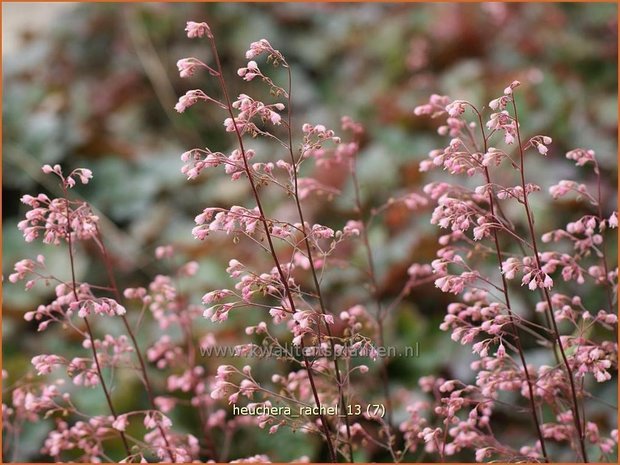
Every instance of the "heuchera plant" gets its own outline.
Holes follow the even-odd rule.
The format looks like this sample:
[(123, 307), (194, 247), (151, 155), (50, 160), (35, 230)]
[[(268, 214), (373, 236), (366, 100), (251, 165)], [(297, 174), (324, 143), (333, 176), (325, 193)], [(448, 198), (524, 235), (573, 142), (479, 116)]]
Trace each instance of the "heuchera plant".
[[(475, 386), (455, 380), (426, 379), (425, 390), (442, 392), (434, 411), (442, 418), (442, 425), (421, 432), (443, 458), (465, 448), (475, 448), (476, 461), (491, 458), (507, 461), (552, 460), (550, 443), (565, 442), (575, 451), (574, 460), (608, 460), (617, 440), (617, 429), (603, 434), (596, 422), (588, 421), (586, 403), (591, 397), (586, 388), (591, 376), (599, 383), (609, 381), (617, 370), (617, 316), (614, 311), (617, 298), (617, 267), (611, 268), (605, 250), (611, 229), (617, 229), (617, 212), (603, 212), (599, 167), (593, 150), (575, 149), (565, 155), (579, 166), (591, 167), (596, 178), (597, 193), (591, 194), (585, 184), (564, 180), (548, 189), (554, 200), (573, 193), (590, 205), (591, 212), (559, 229), (541, 234), (537, 231), (529, 196), (541, 190), (540, 186), (526, 181), (526, 157), (547, 156), (552, 139), (544, 135), (522, 136), (515, 95), (520, 83), (515, 80), (504, 90), (504, 94), (487, 104), (492, 112), (486, 121), (481, 111), (470, 102), (433, 94), (428, 103), (415, 108), (415, 114), (446, 118), (438, 133), (452, 137), (447, 147), (432, 151), (419, 167), (423, 172), (440, 166), (452, 176), (469, 176), (474, 183), (436, 182), (425, 185), (424, 192), (436, 203), (431, 222), (448, 231), (438, 240), (441, 246), (431, 267), (416, 270), (415, 279), (432, 274), (438, 277), (434, 284), (444, 292), (462, 296), (462, 300), (449, 305), (441, 329), (450, 332), (452, 339), (472, 348), (479, 357), (470, 367), (477, 372)], [(530, 415), (536, 440), (516, 449), (500, 443), (493, 432), (490, 421), (493, 411), (502, 402), (506, 391), (517, 394), (513, 401)], [(545, 365), (526, 360), (522, 341), (527, 335), (549, 351)], [(593, 292), (605, 294), (606, 308), (592, 308), (584, 298)], [(486, 257), (494, 257), (497, 272), (484, 272), (480, 261)], [(514, 298), (527, 289), (526, 303), (534, 301), (533, 312)], [(524, 219), (525, 229), (508, 212)]]
[[(59, 354), (41, 354), (31, 359), (40, 380), (29, 378), (11, 385), (12, 400), (3, 407), (3, 423), (10, 447), (15, 447), (23, 422), (53, 417), (56, 426), (48, 435), (42, 451), (55, 460), (139, 462), (150, 460), (185, 462), (197, 460), (268, 462), (267, 454), (236, 459), (229, 443), (237, 429), (257, 427), (274, 434), (286, 427), (320, 437), (330, 461), (354, 461), (359, 450), (370, 444), (385, 451), (396, 463), (422, 448), (425, 458), (444, 461), (463, 450), (479, 461), (552, 461), (572, 450), (574, 460), (610, 460), (617, 445), (617, 430), (605, 431), (587, 413), (586, 404), (594, 400), (587, 386), (612, 380), (617, 374), (617, 266), (606, 253), (606, 241), (614, 241), (618, 213), (603, 210), (599, 166), (593, 150), (574, 149), (566, 157), (594, 173), (598, 190), (591, 193), (587, 185), (564, 179), (548, 191), (554, 200), (575, 193), (592, 211), (562, 228), (547, 232), (538, 231), (529, 197), (542, 189), (526, 180), (526, 158), (547, 156), (553, 140), (545, 135), (522, 135), (514, 95), (520, 83), (509, 84), (503, 95), (489, 103), (489, 117), (470, 102), (434, 95), (414, 113), (445, 119), (438, 132), (451, 138), (447, 147), (432, 151), (419, 169), (444, 168), (446, 180), (427, 184), (423, 193), (407, 192), (369, 210), (363, 205), (356, 161), (365, 127), (346, 116), (342, 118), (342, 138), (322, 124), (304, 123), (297, 128), (292, 118), (292, 73), (287, 59), (264, 38), (251, 44), (245, 56), (249, 63), (236, 72), (243, 81), (261, 81), (274, 100), (269, 104), (244, 93), (231, 97), (214, 36), (206, 23), (187, 22), (187, 36), (205, 41), (210, 59), (184, 58), (177, 63), (181, 78), (202, 72), (217, 84), (217, 95), (190, 89), (174, 107), (180, 113), (203, 101), (222, 111), (224, 129), (235, 142), (229, 154), (211, 148), (194, 148), (182, 154), (182, 172), (191, 181), (207, 169), (223, 169), (232, 182), (246, 183), (252, 195), (252, 204), (207, 207), (196, 215), (193, 237), (204, 242), (215, 234), (231, 236), (230, 259), (226, 271), (234, 286), (206, 291), (199, 306), (188, 301), (179, 284), (198, 270), (197, 262), (184, 263), (169, 276), (157, 275), (147, 288), (123, 288), (116, 281), (97, 215), (87, 203), (72, 199), (71, 189), (78, 182), (87, 184), (93, 173), (79, 168), (65, 176), (60, 166), (43, 166), (44, 173), (58, 177), (64, 196), (51, 200), (45, 193), (21, 199), (30, 209), (19, 226), (27, 242), (38, 240), (67, 249), (69, 277), (54, 277), (46, 268), (44, 256), (18, 261), (10, 282), (26, 280), (26, 290), (39, 283), (55, 286), (56, 299), (24, 315), (26, 320), (39, 322), (39, 332), (56, 323), (82, 339), (83, 355), (73, 358)], [(474, 353), (475, 384), (430, 375), (419, 379), (420, 391), (403, 397), (390, 392), (385, 360), (377, 356), (377, 348), (386, 346), (384, 323), (415, 287), (431, 282), (457, 300), (448, 306), (441, 328)], [(396, 202), (414, 211), (434, 204), (430, 222), (445, 231), (432, 264), (412, 264), (406, 284), (391, 303), (379, 297), (375, 255), (368, 232), (372, 222)], [(243, 356), (262, 346), (277, 349), (283, 371), (267, 380), (255, 375), (252, 366), (220, 365), (213, 374), (200, 365), (200, 350), (218, 345), (215, 334), (197, 334), (193, 322), (204, 317), (215, 323), (226, 321), (231, 313), (252, 311), (261, 315), (262, 321), (245, 327), (248, 342), (234, 349)], [(343, 264), (335, 257), (354, 242), (365, 252), (371, 308), (364, 307), (365, 299), (350, 308), (335, 308), (322, 291), (323, 274)], [(346, 168), (355, 194), (350, 208), (357, 214), (333, 228), (309, 220), (303, 200), (318, 195), (327, 201), (341, 193), (308, 175), (313, 166)], [(121, 411), (114, 405), (107, 374), (120, 370), (133, 372), (143, 387), (149, 409)], [(107, 271), (108, 283), (96, 284), (76, 281), (75, 256), (84, 242), (95, 246)], [(494, 430), (494, 412), (505, 408), (530, 418), (532, 435), (514, 439), (506, 445)], [(52, 377), (54, 371), (63, 370), (77, 387), (100, 390), (109, 412), (98, 416), (75, 404), (62, 376)], [(199, 416), (195, 431), (179, 431), (172, 424), (174, 409), (191, 404)], [(252, 244), (263, 260), (239, 260), (233, 246), (241, 241)], [(366, 391), (363, 374), (376, 371), (383, 388), (380, 400)], [(138, 334), (148, 311), (160, 327), (156, 341)], [(276, 218), (265, 194), (276, 192), (292, 207)], [(119, 319), (122, 334), (97, 336), (102, 318)], [(152, 369), (167, 373), (166, 387), (160, 390), (150, 381)], [(587, 298), (592, 292), (605, 294), (606, 308), (594, 308)], [(547, 356), (527, 360), (526, 344), (542, 347)], [(173, 247), (161, 246), (155, 251), (158, 260), (173, 259)], [(232, 415), (231, 404), (245, 406), (256, 415)], [(110, 443), (122, 443), (124, 457), (109, 456)], [(283, 70), (284, 85), (269, 73), (272, 68)], [(253, 143), (258, 137), (272, 144), (268, 151)], [(358, 363), (358, 354), (375, 360), (371, 366)], [(366, 408), (372, 404), (385, 406), (381, 414)], [(337, 408), (341, 415), (326, 415), (326, 407)]]

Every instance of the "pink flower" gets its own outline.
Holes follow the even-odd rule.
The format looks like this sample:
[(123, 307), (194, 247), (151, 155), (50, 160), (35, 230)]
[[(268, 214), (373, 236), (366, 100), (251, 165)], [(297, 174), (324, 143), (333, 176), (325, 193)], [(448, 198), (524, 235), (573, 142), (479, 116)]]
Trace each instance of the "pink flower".
[(582, 166), (589, 162), (596, 163), (595, 153), (593, 150), (589, 150), (578, 148), (566, 153), (566, 158), (570, 160), (574, 160), (577, 166)]
[(199, 23), (191, 21), (188, 21), (185, 30), (189, 38), (201, 38), (206, 35), (209, 39), (213, 38), (210, 28), (207, 23), (203, 22)]
[(233, 309), (233, 304), (220, 304), (222, 305), (217, 305), (207, 308), (203, 313), (204, 318), (210, 318), (212, 322), (222, 322), (227, 320), (229, 312)]
[(463, 100), (456, 100), (449, 104), (444, 108), (451, 118), (457, 118), (461, 116), (465, 111), (465, 109), (467, 102)]
[(497, 350), (496, 355), (498, 358), (502, 358), (506, 356), (506, 351), (504, 346), (501, 342)]
[(325, 239), (334, 237), (334, 230), (325, 226), (319, 225), (320, 224), (316, 224), (312, 226), (312, 235), (317, 238), (323, 238)]
[(556, 185), (554, 185), (549, 188), (549, 192), (555, 200), (556, 199), (560, 198), (571, 192), (575, 192), (577, 195), (577, 199), (584, 197), (590, 199), (592, 203), (595, 203), (592, 196), (588, 192), (587, 186), (584, 184), (580, 184), (574, 181), (568, 180), (562, 180)]
[(57, 367), (67, 363), (67, 361), (62, 357), (55, 355), (39, 355), (32, 358), (31, 362), (34, 366), (36, 370), (38, 375), (45, 375), (51, 373), (52, 370)]
[(58, 164), (53, 167), (48, 164), (47, 164), (42, 167), (42, 169), (43, 173), (47, 174), (51, 174), (53, 172), (59, 174), (60, 172), (61, 167)]
[(480, 448), (482, 449), (477, 449), (475, 455), (475, 460), (478, 462), (483, 462), (485, 458), (487, 458), (491, 456), (491, 448)]
[(172, 258), (174, 255), (174, 249), (172, 245), (166, 245), (164, 246), (158, 246), (155, 250), (155, 256), (158, 260), (162, 260), (166, 258)]
[(246, 81), (251, 81), (257, 76), (263, 76), (255, 61), (249, 61), (246, 67), (238, 69), (237, 74), (241, 77)]
[(428, 204), (428, 200), (424, 197), (414, 192), (412, 192), (403, 197), (403, 201), (409, 210), (417, 210), (418, 208), (426, 206)]
[(489, 106), (492, 110), (497, 111), (501, 111), (505, 109), (510, 99), (508, 96), (505, 95), (500, 97), (489, 102)]
[(250, 60), (260, 55), (265, 52), (272, 53), (274, 50), (268, 40), (262, 38), (261, 40), (251, 43), (249, 50), (245, 54), (246, 59)]
[(73, 302), (70, 306), (71, 310), (75, 310), (78, 309), (78, 317), (85, 318), (92, 313), (101, 315), (116, 316), (124, 315), (126, 312), (125, 308), (114, 300), (109, 298), (102, 298), (100, 299), (85, 299), (77, 302)]
[(208, 293), (203, 296), (202, 301), (205, 304), (209, 304), (213, 303), (230, 296), (234, 295), (234, 293), (227, 289), (218, 290), (212, 291)]
[(184, 58), (177, 61), (177, 67), (180, 74), (180, 77), (184, 78), (193, 76), (196, 66), (205, 66), (205, 64), (194, 58)]
[(446, 112), (446, 108), (450, 101), (450, 97), (434, 94), (430, 96), (429, 103), (415, 107), (414, 114), (418, 116), (423, 115), (429, 115), (433, 118), (437, 117)]
[(343, 229), (343, 234), (346, 236), (360, 236), (360, 234), (363, 228), (364, 227), (362, 222), (354, 220), (348, 220), (344, 228)]
[(506, 144), (510, 144), (514, 143), (516, 135), (516, 123), (514, 120), (506, 110), (504, 110), (499, 112), (491, 114), (490, 120), (486, 124), (487, 128), (494, 131), (500, 131), (504, 133), (504, 140)]
[(144, 419), (144, 426), (148, 429), (152, 429), (157, 427), (157, 423), (152, 413), (147, 413)]
[(191, 90), (186, 92), (186, 94), (180, 97), (177, 103), (174, 108), (177, 112), (182, 113), (188, 108), (195, 104), (200, 100), (208, 100), (207, 96), (200, 90)]
[(281, 121), (281, 116), (277, 113), (273, 111), (271, 111), (267, 114), (269, 115), (268, 117), (272, 124), (277, 125), (279, 125)]
[[(44, 194), (40, 194), (36, 197), (26, 195), (21, 198), (22, 202), (30, 206), (31, 210), (26, 213), (26, 218), (18, 223), (18, 227), (23, 233), (26, 242), (31, 242), (43, 233), (43, 243), (58, 245), (63, 240), (68, 241), (69, 234), (76, 240), (87, 240), (93, 238), (97, 233), (98, 217), (92, 213), (89, 205), (84, 202), (76, 201), (69, 201), (63, 198), (50, 199)], [(70, 187), (68, 180), (73, 180), (72, 176), (62, 180), (66, 187)], [(80, 172), (77, 176), (84, 176), (88, 180), (88, 173), (84, 174)], [(74, 170), (71, 176), (75, 174)]]
[(239, 276), (244, 268), (244, 266), (242, 263), (235, 259), (231, 259), (229, 262), (228, 267), (226, 271), (230, 276), (234, 278)]
[(190, 261), (185, 264), (179, 268), (178, 273), (179, 276), (184, 276), (188, 277), (191, 276), (195, 276), (199, 269), (199, 265), (198, 262), (194, 261)]
[(502, 272), (507, 279), (514, 279), (516, 274), (520, 269), (521, 263), (519, 259), (511, 257), (502, 263)]
[(512, 95), (513, 91), (515, 88), (520, 86), (520, 81), (514, 80), (509, 86), (504, 89), (504, 94), (507, 95)]
[(155, 404), (162, 412), (167, 413), (171, 411), (176, 405), (178, 400), (173, 397), (169, 397), (159, 396), (155, 398)]
[(422, 264), (414, 263), (408, 268), (407, 273), (412, 279), (425, 278), (431, 275), (433, 271), (432, 272), (432, 267), (428, 264)]
[(82, 184), (88, 184), (89, 180), (93, 178), (93, 175), (91, 170), (83, 168), (78, 168), (73, 171), (69, 176), (71, 177), (75, 175), (79, 177)]
[(124, 415), (119, 415), (116, 419), (112, 424), (112, 425), (116, 430), (121, 431), (125, 431), (129, 423), (129, 421), (127, 415), (122, 414)]
[(29, 259), (24, 259), (17, 262), (14, 266), (15, 273), (10, 274), (9, 279), (10, 283), (15, 283), (19, 281), (24, 279), (28, 274), (32, 273), (35, 269), (36, 265), (34, 261)]

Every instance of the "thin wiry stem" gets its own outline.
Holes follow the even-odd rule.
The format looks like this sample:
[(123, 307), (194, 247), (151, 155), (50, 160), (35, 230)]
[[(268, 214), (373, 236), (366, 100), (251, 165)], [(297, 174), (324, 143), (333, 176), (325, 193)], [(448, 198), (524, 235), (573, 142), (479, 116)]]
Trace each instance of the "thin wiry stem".
[[(611, 286), (609, 280), (609, 271), (604, 243), (600, 248), (601, 260), (605, 274), (606, 291), (608, 307), (608, 311), (610, 312), (614, 310)], [(604, 219), (603, 216), (602, 203), (601, 180), (600, 168), (597, 161), (595, 159), (595, 165), (594, 170), (597, 177), (597, 210), (600, 225)]]
[[(287, 109), (288, 149), (293, 167), (294, 193), (294, 198), (301, 225), (303, 235), (303, 239), (306, 250), (312, 276), (321, 312), (325, 316), (327, 312), (315, 266), (312, 251), (306, 230), (306, 225), (303, 212), (299, 198), (298, 179), (298, 166), (293, 153), (292, 120), (292, 78), (290, 66), (286, 65), (288, 76)], [(337, 358), (334, 358), (334, 368), (339, 394), (339, 401), (343, 412), (347, 412), (346, 405), (346, 400), (344, 395), (340, 370)], [(351, 439), (351, 432), (349, 419), (349, 415), (345, 414), (344, 419), (346, 430), (350, 462), (354, 462), (353, 449)], [(332, 353), (335, 353), (335, 345), (330, 326), (326, 323), (325, 325)]]
[[(372, 289), (372, 294), (376, 307), (376, 319), (378, 326), (378, 342), (380, 347), (384, 347), (384, 320), (387, 315), (383, 307), (378, 294), (378, 281), (376, 275), (376, 270), (372, 250), (367, 231), (368, 222), (364, 221), (363, 214), (363, 208), (361, 199), (360, 188), (357, 173), (356, 160), (352, 160), (352, 167), (351, 172), (353, 181), (355, 196), (355, 202), (359, 217), (363, 224), (361, 235), (368, 262), (368, 273), (370, 278)], [(387, 429), (388, 437), (391, 436), (391, 429), (393, 422), (393, 410), (390, 392), (386, 359), (382, 359), (380, 368), (383, 391), (386, 403)]]
[[(498, 235), (497, 229), (493, 228), (492, 232), (500, 274), (501, 276), (504, 299), (510, 320), (510, 329), (516, 344), (516, 348), (523, 367), (525, 377), (528, 388), (529, 398), (531, 409), (532, 419), (534, 423), (541, 447), (542, 453), (546, 462), (551, 462), (546, 449), (544, 437), (540, 425), (540, 421), (538, 416), (533, 387), (523, 349), (521, 339), (512, 309), (509, 295), (507, 279), (501, 269), (503, 261), (503, 257)], [(474, 108), (475, 113), (477, 114), (484, 145), (484, 152), (486, 153), (488, 148), (481, 114)], [(490, 212), (492, 216), (495, 216), (495, 201), (493, 193), (490, 189), (488, 196)], [(484, 174), (487, 184), (491, 183), (490, 173), (486, 165), (484, 168)]]
[[(271, 255), (283, 286), (292, 311), (296, 312), (295, 302), (286, 277), (283, 272), (269, 230), (269, 226), (249, 165), (242, 135), (235, 121), (233, 108), (223, 76), (223, 72), (217, 48), (213, 37), (209, 37), (211, 48), (216, 64), (217, 72), (217, 76), (225, 101), (228, 113), (232, 120), (240, 151), (242, 155), (245, 171), (249, 181), (260, 215), (260, 221), (264, 229)], [(324, 414), (319, 415), (331, 461), (337, 463), (337, 456), (332, 441), (330, 429)], [(319, 409), (321, 404), (315, 383), (311, 365), (305, 354), (303, 358), (314, 399)]]
[[(108, 407), (115, 420), (117, 419), (117, 414), (104, 378), (103, 373), (98, 356), (95, 343), (94, 334), (86, 315), (84, 321), (90, 341), (91, 349), (97, 372)], [(70, 210), (67, 189), (63, 187), (66, 204), (67, 238), (69, 253), (71, 278), (72, 282), (72, 290), (75, 301), (79, 302), (79, 297), (77, 293), (77, 283), (75, 275), (75, 264), (73, 250), (73, 246), (71, 226)], [(124, 432), (118, 431), (128, 456), (131, 452), (127, 439)]]
[[(141, 375), (147, 396), (152, 409), (157, 411), (158, 409), (155, 403), (152, 385), (149, 378), (145, 362), (134, 333), (127, 319), (126, 315), (121, 315), (124, 326), (132, 342), (139, 362)], [(102, 237), (101, 232), (97, 227), (97, 233), (99, 237), (99, 247), (103, 257), (104, 264), (113, 293), (119, 305), (122, 299), (111, 264), (110, 258)], [(164, 441), (168, 454), (173, 463), (176, 459), (176, 455), (173, 450), (163, 427), (158, 422), (157, 427)]]
[[(588, 462), (587, 451), (586, 453), (584, 430), (581, 423), (578, 399), (573, 373), (564, 348), (553, 310), (550, 294), (547, 288), (542, 288), (547, 305), (547, 309), (558, 348), (566, 371), (570, 386), (570, 393), (574, 418), (574, 423), (577, 431), (580, 450), (583, 461)], [(534, 249), (534, 257), (538, 270), (542, 269), (537, 245), (536, 234), (533, 221), (533, 216), (529, 204), (526, 187), (524, 157), (524, 151), (519, 126), (519, 122), (517, 108), (514, 96), (510, 99), (513, 107), (520, 160), (520, 172), (521, 184), (524, 194), (523, 203), (526, 214), (532, 245)]]

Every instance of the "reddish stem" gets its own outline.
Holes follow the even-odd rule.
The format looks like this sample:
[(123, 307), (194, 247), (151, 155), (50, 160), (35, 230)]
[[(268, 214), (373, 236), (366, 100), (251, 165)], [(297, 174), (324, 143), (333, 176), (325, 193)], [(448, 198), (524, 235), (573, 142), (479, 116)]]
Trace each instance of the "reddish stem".
[[(96, 349), (94, 335), (86, 315), (84, 318), (86, 328), (91, 344), (90, 344), (98, 376), (110, 411), (115, 420), (117, 419), (117, 414), (112, 402), (110, 394), (103, 376), (103, 374)], [(76, 282), (74, 257), (72, 248), (73, 246), (71, 227), (70, 208), (69, 206), (68, 193), (63, 181), (63, 189), (65, 197), (67, 226), (67, 238), (69, 253), (72, 284), (72, 291), (76, 302), (79, 301)], [(128, 442), (124, 432), (118, 431), (127, 455), (131, 454)]]
[[(519, 331), (515, 321), (510, 302), (507, 279), (501, 269), (503, 258), (497, 230), (494, 227), (493, 234), (494, 244), (502, 281), (502, 285), (505, 302), (510, 321), (510, 327), (523, 368), (528, 389), (530, 405), (533, 419), (541, 447), (542, 452), (546, 462), (550, 462), (540, 424), (538, 416), (532, 383), (527, 365)], [(472, 106), (478, 117), (484, 145), (484, 152), (486, 153), (488, 149), (487, 141), (484, 129), (482, 117), (478, 110)], [(489, 190), (488, 198), (491, 215), (495, 218), (495, 202), (493, 194), (491, 190)], [(484, 168), (484, 174), (487, 184), (491, 183), (490, 173), (486, 165)]]
[[(223, 77), (223, 72), (214, 37), (210, 37), (211, 48), (217, 67), (217, 77), (223, 94), (225, 99), (227, 110), (233, 122), (234, 131), (236, 135), (243, 160), (245, 171), (260, 213), (260, 221), (264, 229), (270, 252), (282, 283), (292, 312), (296, 312), (295, 302), (286, 277), (283, 272), (273, 244), (272, 238), (269, 232), (269, 227), (259, 195), (248, 163), (247, 156), (241, 133), (235, 121), (233, 107)], [(332, 441), (330, 429), (324, 415), (319, 415), (324, 434), (332, 463), (337, 461), (337, 456)], [(319, 410), (321, 405), (314, 379), (311, 366), (308, 359), (304, 354), (303, 358), (306, 368), (314, 399)]]
[[(547, 288), (543, 288), (544, 296), (547, 304), (549, 316), (556, 342), (558, 348), (569, 379), (571, 400), (575, 426), (577, 431), (580, 450), (583, 461), (588, 462), (587, 454), (585, 446), (585, 438), (580, 419), (579, 406), (573, 373), (562, 343), (559, 330), (557, 325), (549, 292)], [(523, 190), (523, 204), (525, 209), (529, 230), (534, 251), (534, 256), (538, 270), (542, 270), (537, 244), (536, 235), (533, 222), (533, 216), (529, 204), (526, 188), (524, 158), (524, 152), (520, 133), (517, 107), (513, 96), (511, 100), (514, 113), (514, 118), (519, 149), (520, 161), (520, 170), (521, 186)]]
[[(376, 313), (376, 319), (378, 326), (378, 342), (380, 347), (384, 347), (384, 320), (387, 315), (381, 303), (378, 293), (378, 281), (376, 277), (376, 270), (371, 247), (367, 230), (369, 222), (364, 221), (363, 214), (363, 209), (361, 200), (360, 189), (357, 173), (356, 160), (353, 159), (351, 171), (354, 187), (356, 207), (358, 211), (359, 218), (363, 224), (361, 235), (367, 257), (368, 267), (368, 271), (371, 282), (373, 299), (377, 308)], [(383, 357), (381, 361), (381, 375), (382, 385), (386, 402), (387, 430), (389, 437), (393, 419), (393, 409), (389, 386), (389, 380), (386, 361)]]
[[(614, 308), (613, 305), (612, 292), (609, 280), (609, 272), (604, 244), (601, 244), (600, 251), (601, 249), (601, 259), (604, 269), (605, 275), (606, 291), (608, 303), (608, 311), (612, 312)], [(594, 171), (597, 177), (597, 209), (599, 220), (600, 225), (604, 219), (603, 216), (602, 204), (601, 181), (600, 169), (597, 161), (594, 159), (595, 165)]]
[[(144, 386), (151, 408), (156, 411), (159, 410), (155, 404), (152, 386), (148, 376), (145, 362), (134, 333), (127, 319), (126, 315), (121, 315), (121, 319), (134, 347), (139, 363)], [(122, 298), (112, 268), (110, 259), (99, 228), (97, 226), (97, 233), (99, 238), (100, 248), (110, 285), (117, 301), (120, 305)], [(157, 427), (164, 441), (168, 453), (172, 462), (176, 462), (176, 455), (173, 450), (163, 427), (158, 423)]]
[[(298, 193), (298, 181), (297, 164), (293, 153), (292, 122), (292, 78), (290, 68), (287, 63), (288, 78), (287, 109), (288, 114), (287, 121), (289, 143), (288, 144), (289, 152), (293, 166), (294, 188), (294, 197), (297, 210), (301, 225), (304, 242), (310, 265), (311, 272), (321, 312), (324, 316), (328, 313), (325, 305), (313, 257), (311, 248), (306, 231), (305, 220)], [(338, 362), (334, 357), (334, 368), (339, 394), (339, 401), (343, 412), (347, 411), (340, 370)], [(345, 415), (344, 419), (347, 436), (350, 462), (354, 462), (349, 416)], [(332, 354), (335, 354), (335, 344), (329, 324), (325, 323), (326, 330), (331, 348)], [(320, 331), (320, 322), (317, 325)]]

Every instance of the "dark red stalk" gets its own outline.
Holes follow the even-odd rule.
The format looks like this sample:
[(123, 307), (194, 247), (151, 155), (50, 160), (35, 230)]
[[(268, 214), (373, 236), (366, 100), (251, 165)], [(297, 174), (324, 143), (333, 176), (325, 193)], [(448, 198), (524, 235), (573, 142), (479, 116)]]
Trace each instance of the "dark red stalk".
[[(269, 227), (255, 182), (248, 164), (247, 156), (241, 133), (235, 121), (233, 107), (223, 77), (223, 72), (214, 37), (210, 37), (211, 48), (217, 67), (217, 77), (225, 100), (228, 113), (232, 120), (241, 153), (243, 158), (244, 168), (260, 214), (260, 221), (264, 229), (270, 252), (282, 283), (292, 312), (296, 312), (295, 302), (286, 277), (283, 272), (273, 244), (272, 238), (269, 232)], [(331, 461), (337, 463), (337, 456), (332, 442), (331, 433), (327, 422), (325, 416), (321, 414), (319, 416), (325, 437)], [(303, 358), (316, 405), (320, 408), (321, 404), (314, 380), (310, 363), (305, 355)]]
[[(159, 410), (156, 405), (154, 399), (153, 389), (150, 381), (148, 375), (145, 362), (134, 333), (127, 319), (126, 315), (121, 315), (121, 319), (134, 347), (139, 363), (144, 386), (150, 405), (153, 410)], [(112, 290), (119, 305), (122, 299), (112, 268), (110, 259), (100, 231), (97, 227), (97, 232), (99, 237), (100, 249), (103, 256), (104, 264)], [(172, 462), (176, 460), (175, 454), (171, 446), (164, 429), (159, 423), (157, 427), (163, 439)]]
[[(610, 285), (608, 276), (609, 272), (604, 244), (601, 244), (601, 261), (603, 265), (605, 274), (606, 291), (608, 304), (608, 311), (612, 312), (614, 309), (612, 295), (612, 290)], [(595, 159), (595, 166), (594, 170), (597, 177), (597, 209), (599, 221), (599, 224), (604, 220), (603, 215), (602, 204), (601, 181), (600, 169), (598, 163)]]
[[(570, 386), (570, 392), (575, 426), (577, 431), (581, 455), (584, 462), (588, 462), (587, 454), (585, 444), (584, 430), (582, 428), (579, 410), (579, 406), (573, 373), (562, 343), (559, 330), (557, 325), (549, 292), (547, 288), (542, 288), (548, 309), (549, 317), (558, 348), (566, 371)], [(520, 170), (521, 186), (523, 190), (523, 203), (525, 210), (530, 234), (534, 251), (534, 256), (538, 270), (542, 269), (541, 263), (538, 254), (536, 235), (533, 222), (533, 216), (530, 209), (526, 188), (524, 158), (524, 152), (520, 133), (517, 107), (513, 96), (511, 100), (514, 113), (514, 117), (519, 148), (520, 162)]]
[[(94, 335), (86, 315), (84, 318), (86, 328), (91, 344), (91, 349), (97, 372), (106, 401), (110, 411), (115, 420), (117, 419), (117, 414), (112, 402), (103, 374), (96, 349)], [(71, 225), (70, 211), (67, 188), (63, 184), (63, 189), (65, 196), (67, 227), (67, 238), (69, 253), (73, 295), (76, 302), (80, 301), (77, 292), (77, 285), (75, 275), (75, 270), (74, 257), (72, 248)], [(118, 431), (127, 455), (131, 454), (130, 448), (124, 432)]]
[[(375, 301), (378, 327), (378, 342), (380, 347), (384, 347), (384, 320), (387, 314), (384, 310), (378, 295), (378, 282), (376, 276), (376, 270), (367, 230), (368, 222), (364, 221), (363, 214), (363, 209), (360, 192), (359, 182), (357, 177), (356, 160), (352, 160), (352, 177), (354, 186), (356, 207), (359, 217), (363, 224), (361, 235), (366, 253), (368, 265), (368, 273), (370, 278), (372, 289), (372, 296)], [(393, 406), (392, 406), (386, 360), (382, 358), (381, 363), (381, 377), (386, 405), (387, 428), (389, 437), (393, 421)]]
[[(287, 104), (287, 112), (288, 144), (289, 152), (293, 166), (294, 192), (294, 197), (296, 206), (302, 229), (304, 243), (310, 264), (310, 267), (314, 285), (317, 295), (321, 312), (324, 316), (328, 313), (325, 306), (311, 248), (306, 231), (305, 220), (298, 193), (298, 182), (297, 163), (294, 156), (292, 145), (293, 145), (292, 128), (292, 81), (291, 70), (287, 62), (288, 81)], [(334, 357), (334, 365), (335, 375), (338, 387), (340, 407), (343, 412), (347, 412), (346, 403), (342, 383), (342, 379), (338, 362)], [(351, 436), (349, 416), (345, 415), (344, 419), (347, 435), (350, 462), (354, 462), (353, 448), (351, 441)], [(332, 335), (330, 326), (325, 324), (328, 337), (332, 352), (335, 358), (335, 344)], [(317, 324), (320, 331), (320, 323)]]
[[(542, 452), (546, 462), (550, 462), (541, 428), (536, 406), (533, 387), (522, 346), (520, 334), (517, 326), (511, 306), (508, 288), (508, 283), (504, 273), (500, 272), (505, 303), (510, 320), (510, 329), (516, 344), (517, 349), (523, 368), (526, 381), (527, 382), (532, 419), (534, 423), (541, 447)], [(493, 228), (493, 237), (498, 263), (500, 270), (503, 262), (503, 257), (499, 240), (497, 229)], [(474, 108), (479, 120), (480, 129), (482, 134), (484, 149), (484, 153), (488, 151), (488, 147), (481, 114)], [(495, 218), (495, 201), (493, 193), (489, 191), (488, 197), (491, 215)], [(491, 183), (490, 173), (487, 167), (484, 167), (484, 174), (487, 184)]]

